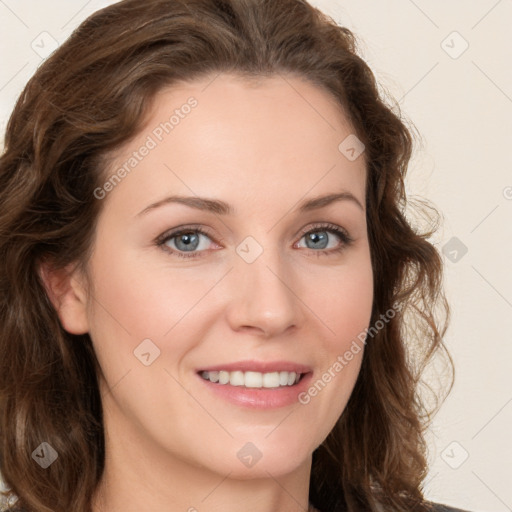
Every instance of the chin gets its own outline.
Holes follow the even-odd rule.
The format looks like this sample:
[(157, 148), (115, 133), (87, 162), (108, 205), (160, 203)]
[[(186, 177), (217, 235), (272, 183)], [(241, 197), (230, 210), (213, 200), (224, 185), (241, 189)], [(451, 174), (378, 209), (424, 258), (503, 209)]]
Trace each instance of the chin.
[(231, 447), (227, 448), (229, 452), (229, 457), (222, 457), (217, 466), (217, 471), (223, 474), (230, 473), (230, 478), (244, 480), (258, 478), (268, 478), (269, 474), (276, 477), (292, 473), (306, 464), (311, 464), (311, 456), (315, 445), (308, 442), (298, 435), (294, 440), (290, 438), (286, 441), (278, 436), (272, 440), (273, 433), (266, 440), (263, 436), (259, 438), (253, 437), (253, 441), (247, 440), (234, 442)]

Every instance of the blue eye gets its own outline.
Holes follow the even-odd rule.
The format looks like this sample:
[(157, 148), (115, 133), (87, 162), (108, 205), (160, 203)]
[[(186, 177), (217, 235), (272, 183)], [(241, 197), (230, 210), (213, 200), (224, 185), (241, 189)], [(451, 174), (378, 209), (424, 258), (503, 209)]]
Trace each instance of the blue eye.
[[(204, 237), (211, 240), (212, 238), (210, 234), (202, 228), (189, 226), (163, 235), (156, 240), (156, 245), (173, 255), (183, 258), (191, 258), (200, 257), (202, 252), (205, 252), (208, 246), (201, 248), (201, 238)], [(301, 235), (301, 239), (306, 237), (307, 248), (317, 255), (332, 255), (340, 252), (352, 244), (353, 240), (345, 230), (333, 224), (320, 224), (314, 226)], [(342, 242), (334, 248), (326, 249), (326, 248), (333, 233)], [(173, 247), (169, 247), (168, 242), (172, 242)]]
[[(308, 231), (301, 236), (306, 238), (306, 243), (311, 242), (312, 246), (309, 245), (306, 247), (322, 254), (330, 254), (333, 252), (339, 252), (351, 244), (353, 240), (348, 234), (348, 233), (337, 226), (329, 224), (327, 225), (321, 224)], [(329, 250), (325, 250), (330, 238), (329, 234), (335, 234), (342, 242), (342, 244)]]
[[(157, 243), (158, 246), (162, 246), (164, 250), (183, 258), (188, 258), (200, 256), (199, 252), (204, 252), (202, 251), (196, 252), (201, 242), (200, 238), (203, 237), (210, 238), (209, 234), (201, 228), (195, 227), (189, 227), (164, 235), (164, 238), (160, 239)], [(174, 248), (167, 246), (168, 241), (173, 241)], [(191, 254), (186, 254), (188, 252)]]

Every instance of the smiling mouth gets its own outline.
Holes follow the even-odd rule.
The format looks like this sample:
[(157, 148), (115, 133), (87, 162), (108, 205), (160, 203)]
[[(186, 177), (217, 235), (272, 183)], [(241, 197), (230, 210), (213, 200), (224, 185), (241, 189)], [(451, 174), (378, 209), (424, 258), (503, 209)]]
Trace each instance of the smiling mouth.
[(198, 373), (203, 379), (220, 385), (224, 385), (228, 384), (232, 386), (237, 386), (256, 389), (271, 389), (289, 387), (295, 386), (306, 374), (302, 373), (283, 371), (278, 371), (265, 373), (250, 371), (200, 371)]

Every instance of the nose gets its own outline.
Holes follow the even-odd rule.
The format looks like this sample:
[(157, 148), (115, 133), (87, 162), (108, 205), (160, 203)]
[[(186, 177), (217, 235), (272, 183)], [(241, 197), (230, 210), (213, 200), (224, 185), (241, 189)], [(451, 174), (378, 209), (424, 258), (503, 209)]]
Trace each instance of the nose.
[(265, 249), (261, 255), (250, 264), (241, 257), (236, 256), (234, 269), (230, 274), (231, 298), (227, 311), (227, 319), (232, 329), (238, 332), (247, 331), (262, 335), (267, 338), (276, 337), (299, 326), (301, 302), (296, 291), (298, 280), (293, 274), (293, 269), (286, 265), (279, 257), (277, 250)]

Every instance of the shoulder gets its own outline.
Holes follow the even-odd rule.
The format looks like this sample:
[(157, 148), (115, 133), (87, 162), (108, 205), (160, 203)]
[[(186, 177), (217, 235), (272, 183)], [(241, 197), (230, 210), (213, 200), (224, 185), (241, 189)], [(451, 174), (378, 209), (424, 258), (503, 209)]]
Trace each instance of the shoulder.
[(455, 508), (450, 506), (438, 503), (431, 503), (432, 508), (432, 512), (471, 512), (464, 509)]

